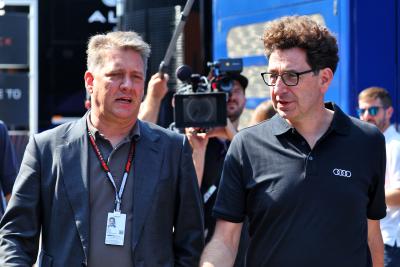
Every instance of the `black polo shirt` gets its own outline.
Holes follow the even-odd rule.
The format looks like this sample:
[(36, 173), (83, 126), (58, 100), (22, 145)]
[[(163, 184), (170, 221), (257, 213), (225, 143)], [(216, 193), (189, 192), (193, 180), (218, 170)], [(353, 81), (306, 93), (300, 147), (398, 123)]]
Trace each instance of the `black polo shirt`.
[(330, 104), (326, 106), (334, 111), (333, 120), (329, 128), (312, 149), (300, 134), (278, 115), (267, 121), (240, 131), (231, 144), (226, 157), (220, 186), (214, 211), (215, 217), (233, 222), (240, 222), (248, 215), (251, 240), (247, 256), (247, 266), (290, 267), (312, 266), (337, 267), (362, 267), (371, 266), (367, 238), (367, 219), (380, 219), (385, 216), (386, 210), (384, 195), (385, 153), (385, 144), (383, 136), (376, 127), (345, 115), (337, 106)]

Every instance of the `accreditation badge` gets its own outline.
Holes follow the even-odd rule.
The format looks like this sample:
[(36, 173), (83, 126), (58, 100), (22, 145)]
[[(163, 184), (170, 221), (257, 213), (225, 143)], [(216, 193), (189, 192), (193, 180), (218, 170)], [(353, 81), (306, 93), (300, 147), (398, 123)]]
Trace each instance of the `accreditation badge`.
[(109, 212), (108, 214), (106, 231), (105, 240), (105, 244), (110, 245), (114, 245), (123, 246), (124, 242), (125, 229), (126, 219), (126, 214), (125, 214), (118, 212)]

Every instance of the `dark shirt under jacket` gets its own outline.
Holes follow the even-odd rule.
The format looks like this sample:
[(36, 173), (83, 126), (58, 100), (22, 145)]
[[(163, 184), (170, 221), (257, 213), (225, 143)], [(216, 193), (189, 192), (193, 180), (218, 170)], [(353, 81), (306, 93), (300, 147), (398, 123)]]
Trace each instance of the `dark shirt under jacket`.
[[(210, 138), (207, 147), (206, 151), (204, 168), (203, 177), (201, 185), (201, 192), (204, 202), (204, 195), (209, 191), (212, 186), (218, 188), (222, 171), (224, 159), (230, 142), (221, 140), (217, 138)], [(204, 204), (204, 215), (205, 223), (206, 239), (206, 243), (208, 243), (214, 233), (216, 220), (212, 216), (212, 209), (215, 203), (217, 192), (217, 190), (215, 190)]]
[[(105, 238), (108, 212), (113, 212), (115, 205), (115, 192), (113, 187), (102, 168), (99, 160), (91, 145), (89, 143), (89, 171), (90, 216), (89, 255), (88, 266), (98, 267), (115, 266), (133, 266), (131, 244), (133, 214), (133, 186), (135, 163), (134, 161), (127, 179), (122, 198), (121, 212), (126, 214), (126, 220), (124, 242), (124, 246), (110, 245), (105, 245)], [(140, 129), (136, 123), (129, 136), (124, 139), (114, 148), (108, 140), (91, 124), (88, 116), (88, 127), (95, 139), (104, 159), (107, 163), (115, 180), (118, 191), (121, 184), (127, 158), (132, 141), (136, 142), (140, 136)]]
[(216, 217), (233, 222), (241, 222), (247, 214), (249, 220), (250, 244), (247, 255), (247, 266), (290, 267), (294, 266), (355, 267), (372, 266), (367, 241), (367, 219), (382, 219), (385, 215), (384, 183), (385, 167), (385, 144), (383, 136), (376, 127), (346, 115), (335, 105), (327, 103), (327, 108), (335, 110), (333, 120), (327, 131), (311, 150), (305, 139), (281, 117), (277, 115), (270, 120), (241, 131), (235, 137), (228, 150), (214, 212)]

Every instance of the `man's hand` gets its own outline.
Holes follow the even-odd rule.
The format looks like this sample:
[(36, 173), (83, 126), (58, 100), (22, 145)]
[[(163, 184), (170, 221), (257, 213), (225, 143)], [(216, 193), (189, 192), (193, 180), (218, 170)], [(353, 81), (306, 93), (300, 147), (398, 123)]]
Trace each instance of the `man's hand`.
[(208, 137), (206, 133), (198, 133), (196, 128), (186, 128), (185, 133), (192, 147), (193, 152), (192, 154), (193, 162), (194, 164), (199, 186), (200, 186), (202, 181), (204, 170), (205, 158), (206, 150), (208, 142)]
[(202, 254), (200, 263), (199, 267), (229, 267), (233, 266), (236, 256), (239, 244), (240, 236), (241, 235), (242, 223), (232, 223), (227, 221), (221, 220), (217, 220), (216, 224), (215, 231), (210, 242), (206, 246)]
[(208, 137), (207, 133), (200, 133), (199, 134), (198, 129), (191, 127), (189, 128), (185, 128), (185, 133), (192, 147), (193, 151), (205, 150), (207, 146), (209, 137)]
[(139, 113), (138, 117), (142, 120), (154, 123), (157, 123), (161, 102), (164, 97), (168, 91), (167, 83), (169, 78), (168, 74), (164, 74), (163, 79), (158, 72), (151, 77), (151, 78), (148, 84), (147, 93), (145, 100), (141, 104)]
[(168, 74), (164, 74), (163, 79), (160, 73), (155, 73), (151, 78), (148, 84), (147, 93), (147, 94), (146, 98), (150, 98), (154, 100), (158, 100), (161, 101), (164, 97), (168, 91), (167, 83), (169, 79), (169, 78)]
[(231, 141), (236, 133), (237, 133), (237, 131), (232, 123), (228, 117), (227, 120), (227, 125), (224, 127), (217, 127), (212, 129), (207, 133), (207, 137), (211, 138), (212, 137), (216, 137), (229, 140)]

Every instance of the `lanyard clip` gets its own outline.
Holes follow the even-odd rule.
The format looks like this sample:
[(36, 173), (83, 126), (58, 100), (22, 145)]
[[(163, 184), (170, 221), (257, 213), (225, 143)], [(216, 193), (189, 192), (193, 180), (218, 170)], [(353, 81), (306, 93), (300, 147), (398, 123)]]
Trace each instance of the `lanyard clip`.
[(120, 208), (121, 204), (121, 200), (118, 198), (116, 198), (115, 203), (116, 206), (115, 209), (116, 212), (121, 212)]

